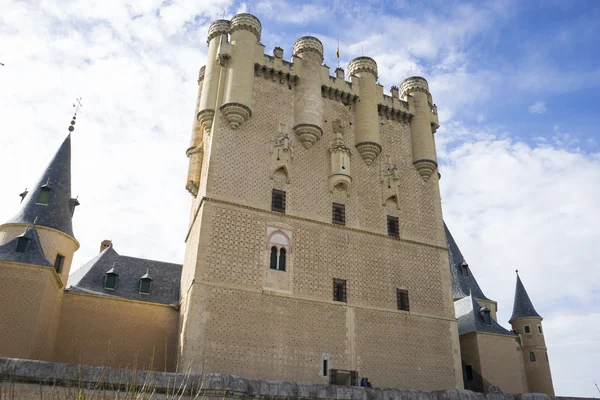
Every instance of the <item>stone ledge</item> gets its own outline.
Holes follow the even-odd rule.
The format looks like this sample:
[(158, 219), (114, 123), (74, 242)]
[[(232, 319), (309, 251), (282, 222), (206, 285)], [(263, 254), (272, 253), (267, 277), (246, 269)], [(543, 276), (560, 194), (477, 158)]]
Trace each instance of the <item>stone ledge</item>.
[(200, 392), (208, 396), (220, 395), (224, 398), (297, 399), (377, 400), (552, 400), (574, 400), (578, 398), (564, 397), (550, 397), (543, 394), (531, 393), (516, 395), (506, 395), (498, 392), (486, 394), (472, 392), (468, 390), (454, 389), (442, 391), (427, 391), (423, 390), (366, 388), (278, 381), (248, 380), (234, 375), (217, 374), (191, 375), (176, 373), (114, 369), (96, 366), (80, 365), (8, 358), (0, 358), (0, 387), (3, 383), (20, 384), (33, 384), (64, 387), (74, 387), (95, 390), (101, 389), (112, 390), (125, 389), (125, 386), (147, 387), (156, 393), (172, 393), (174, 390), (182, 394), (197, 393), (197, 389), (201, 388)]

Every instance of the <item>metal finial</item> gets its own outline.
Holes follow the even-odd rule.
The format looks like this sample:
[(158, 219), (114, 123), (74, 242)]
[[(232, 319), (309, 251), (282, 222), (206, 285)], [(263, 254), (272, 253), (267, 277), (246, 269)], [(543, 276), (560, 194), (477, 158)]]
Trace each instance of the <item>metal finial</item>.
[(36, 225), (38, 220), (38, 216), (36, 216), (34, 220), (33, 225)]
[(519, 272), (517, 268), (515, 271), (518, 276), (518, 272)]
[(83, 108), (83, 106), (81, 102), (82, 98), (80, 98), (82, 97), (76, 98), (76, 103), (73, 103), (73, 107), (76, 108), (74, 115), (68, 128), (69, 132), (73, 132), (75, 128), (74, 126), (76, 122), (76, 117), (79, 112), (82, 112), (81, 108)]

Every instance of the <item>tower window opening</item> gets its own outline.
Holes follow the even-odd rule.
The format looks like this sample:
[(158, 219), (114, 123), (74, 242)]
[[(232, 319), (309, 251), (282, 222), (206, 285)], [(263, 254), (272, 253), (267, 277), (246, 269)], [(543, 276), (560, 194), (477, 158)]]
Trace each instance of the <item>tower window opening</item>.
[(545, 352), (545, 356), (546, 362), (549, 362), (548, 354), (549, 353)]
[(409, 297), (408, 290), (404, 289), (397, 289), (397, 306), (398, 310), (409, 311)]
[(387, 226), (388, 234), (389, 236), (398, 238), (399, 236), (399, 222), (398, 217), (390, 216), (388, 214), (387, 219)]
[(332, 210), (332, 223), (334, 224), (345, 225), (345, 204), (333, 203)]
[(54, 269), (55, 269), (57, 273), (61, 273), (65, 258), (65, 257), (57, 253), (54, 265)]
[(463, 275), (468, 276), (469, 276), (469, 268), (467, 263), (465, 262), (464, 261), (461, 265), (461, 271)]
[(285, 248), (281, 248), (279, 251), (279, 256), (278, 269), (281, 271), (285, 271), (286, 269), (286, 250)]
[(347, 302), (347, 287), (346, 280), (338, 279), (334, 279), (333, 282), (333, 299), (334, 301), (343, 302)]
[(490, 311), (488, 308), (484, 308), (483, 310), (482, 308), (482, 314), (484, 319), (484, 323), (487, 325), (491, 325), (491, 318)]
[(40, 190), (36, 203), (37, 204), (47, 205), (49, 201), (51, 190), (50, 188), (46, 187), (42, 187)]
[(17, 242), (16, 251), (16, 252), (20, 253), (24, 253), (26, 252), (29, 245), (30, 239), (29, 239), (25, 237), (19, 237)]
[(536, 357), (533, 351), (532, 350), (529, 354), (530, 362), (536, 362)]
[(540, 335), (543, 334), (542, 327), (541, 325), (536, 326), (538, 327), (538, 332)]
[(465, 372), (466, 380), (469, 381), (473, 381), (473, 370), (471, 365), (467, 365), (465, 368)]
[(113, 272), (107, 272), (105, 276), (104, 289), (113, 290), (115, 290), (117, 282), (118, 274), (117, 274)]
[(142, 294), (150, 294), (151, 284), (152, 280), (148, 278), (141, 278), (140, 281), (139, 293)]
[(529, 334), (531, 333), (530, 327), (529, 325), (525, 325), (524, 328), (524, 333)]
[(274, 211), (278, 212), (285, 213), (286, 205), (286, 192), (281, 190), (273, 189), (272, 194), (272, 211)]
[(322, 376), (328, 376), (328, 354), (326, 353), (323, 354), (322, 363)]

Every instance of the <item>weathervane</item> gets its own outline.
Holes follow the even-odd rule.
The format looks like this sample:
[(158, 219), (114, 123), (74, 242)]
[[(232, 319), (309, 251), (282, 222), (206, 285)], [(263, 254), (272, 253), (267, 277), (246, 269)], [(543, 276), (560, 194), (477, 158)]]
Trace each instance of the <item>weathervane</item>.
[(76, 108), (75, 112), (70, 125), (68, 128), (69, 132), (73, 132), (75, 128), (74, 126), (76, 122), (76, 117), (79, 112), (82, 112), (81, 109), (83, 106), (81, 102), (82, 98), (80, 98), (82, 97), (76, 98), (76, 103), (73, 103), (73, 107)]

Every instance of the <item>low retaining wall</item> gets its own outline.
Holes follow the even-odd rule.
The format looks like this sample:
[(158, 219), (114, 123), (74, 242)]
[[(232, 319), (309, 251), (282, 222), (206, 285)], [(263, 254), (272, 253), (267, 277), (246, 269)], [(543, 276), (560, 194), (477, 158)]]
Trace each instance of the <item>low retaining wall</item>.
[[(466, 390), (427, 391), (404, 389), (385, 389), (297, 383), (292, 382), (248, 380), (238, 376), (219, 374), (190, 375), (182, 373), (174, 373), (105, 368), (96, 366), (78, 365), (6, 358), (0, 358), (0, 399), (26, 399), (35, 398), (42, 399), (59, 398), (63, 399), (114, 398), (116, 393), (121, 391), (120, 398), (186, 399), (205, 398), (234, 399), (287, 399), (291, 400), (326, 399), (349, 400), (554, 400), (571, 400), (566, 397), (551, 397), (541, 394), (506, 395), (500, 392), (495, 392), (486, 394), (476, 393)], [(138, 393), (153, 394), (138, 397)]]

